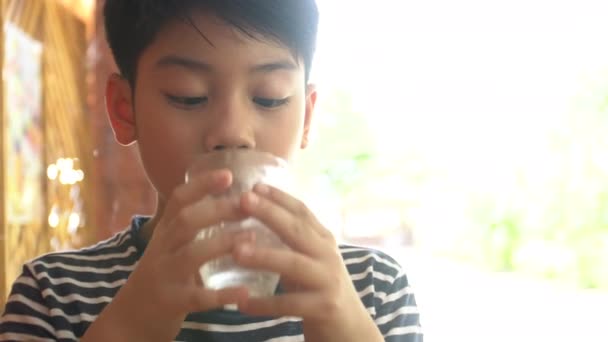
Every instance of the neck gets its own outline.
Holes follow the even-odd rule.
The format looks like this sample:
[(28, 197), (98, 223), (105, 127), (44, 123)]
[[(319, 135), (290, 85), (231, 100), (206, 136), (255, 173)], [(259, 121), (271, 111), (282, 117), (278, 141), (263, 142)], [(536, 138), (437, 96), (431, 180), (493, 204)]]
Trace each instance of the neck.
[(146, 222), (143, 226), (140, 231), (141, 237), (146, 241), (150, 241), (157, 226), (161, 218), (162, 218), (165, 206), (165, 201), (161, 198), (159, 194), (157, 194), (157, 206), (154, 214), (151, 219)]

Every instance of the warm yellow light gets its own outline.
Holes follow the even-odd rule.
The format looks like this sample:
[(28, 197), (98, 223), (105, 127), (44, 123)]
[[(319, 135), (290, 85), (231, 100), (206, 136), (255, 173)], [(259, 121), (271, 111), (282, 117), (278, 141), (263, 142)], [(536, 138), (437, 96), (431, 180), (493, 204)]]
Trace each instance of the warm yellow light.
[(59, 178), (59, 182), (64, 185), (68, 185), (71, 184), (71, 180), (70, 173), (62, 171), (60, 174)]
[(68, 159), (64, 159), (64, 169), (61, 171), (66, 171), (73, 170), (74, 166), (74, 160), (69, 158)]
[(75, 175), (76, 182), (80, 182), (84, 180), (84, 172), (81, 170), (77, 170), (76, 173), (76, 177)]
[(68, 223), (67, 230), (69, 234), (75, 234), (80, 224), (80, 215), (77, 213), (71, 213), (69, 217)]
[(88, 22), (93, 17), (95, 8), (95, 0), (59, 0), (59, 2), (63, 3), (65, 7), (70, 10), (83, 21)]
[(50, 180), (54, 180), (57, 178), (59, 171), (59, 170), (57, 166), (58, 165), (52, 164), (48, 166), (47, 171), (47, 176)]
[(84, 172), (81, 170), (75, 170), (74, 167), (76, 159), (66, 158), (59, 158), (56, 163), (50, 166), (47, 170), (47, 174), (50, 180), (54, 180), (58, 178), (59, 182), (64, 185), (73, 185), (83, 180), (84, 178)]
[(65, 161), (65, 159), (63, 158), (59, 158), (56, 163), (57, 167), (60, 171), (64, 169)]
[(56, 210), (52, 210), (50, 214), (49, 213), (48, 222), (49, 226), (53, 228), (56, 228), (59, 224), (60, 219), (58, 214), (57, 214)]

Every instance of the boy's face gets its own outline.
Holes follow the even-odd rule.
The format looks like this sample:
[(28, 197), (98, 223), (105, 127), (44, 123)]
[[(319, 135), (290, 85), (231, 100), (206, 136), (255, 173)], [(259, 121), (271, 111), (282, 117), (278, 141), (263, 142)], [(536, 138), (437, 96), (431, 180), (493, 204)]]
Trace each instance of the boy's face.
[(113, 76), (108, 83), (107, 96), (107, 107), (117, 140), (124, 145), (137, 142), (145, 170), (162, 199), (169, 195), (174, 187), (184, 181), (184, 174), (197, 155), (220, 149), (235, 148), (247, 148), (265, 151), (289, 160), (296, 154), (297, 150), (306, 146), (311, 117), (316, 98), (315, 90), (306, 86), (303, 62), (296, 60), (290, 49), (266, 39), (254, 40), (209, 14), (192, 15), (193, 22), (209, 41), (188, 23), (172, 22), (160, 31), (156, 39), (143, 53), (139, 61), (134, 96), (126, 80)]

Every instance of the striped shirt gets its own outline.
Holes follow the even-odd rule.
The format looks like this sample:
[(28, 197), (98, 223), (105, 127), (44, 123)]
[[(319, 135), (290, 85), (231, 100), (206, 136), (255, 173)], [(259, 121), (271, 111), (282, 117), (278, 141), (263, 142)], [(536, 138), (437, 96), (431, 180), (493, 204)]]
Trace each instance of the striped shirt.
[[(139, 229), (148, 218), (135, 217), (130, 228), (119, 233), (109, 239), (87, 248), (75, 251), (48, 254), (25, 264), (22, 273), (15, 282), (0, 321), (0, 341), (77, 341), (119, 290), (135, 267), (145, 248), (145, 243), (139, 235)], [(422, 341), (422, 337), (417, 306), (406, 276), (396, 261), (382, 252), (360, 247), (341, 245), (340, 250), (351, 277), (362, 301), (387, 341), (415, 342)], [(209, 312), (193, 313), (186, 317), (176, 341), (304, 341), (301, 319), (290, 317), (274, 318), (260, 318), (245, 316), (237, 311), (218, 310)]]

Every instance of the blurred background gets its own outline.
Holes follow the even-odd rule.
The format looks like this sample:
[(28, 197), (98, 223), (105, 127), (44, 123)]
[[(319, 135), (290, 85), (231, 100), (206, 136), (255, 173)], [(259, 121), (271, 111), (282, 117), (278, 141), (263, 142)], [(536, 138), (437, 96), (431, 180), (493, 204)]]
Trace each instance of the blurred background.
[[(321, 12), (319, 46), (312, 77), (321, 92), (312, 145), (301, 157), (296, 168), (300, 196), (341, 241), (382, 249), (396, 258), (404, 267), (416, 292), (428, 341), (607, 341), (605, 312), (608, 305), (608, 43), (608, 2), (599, 0), (461, 0), (375, 0), (318, 0)], [(100, 12), (104, 0), (0, 0), (2, 17), (1, 43), (0, 204), (0, 301), (2, 305), (22, 263), (42, 253), (85, 246), (126, 228), (133, 214), (150, 214), (154, 208), (154, 194), (144, 176), (134, 149), (117, 146), (107, 121), (103, 101), (105, 78), (116, 69), (105, 42)]]

